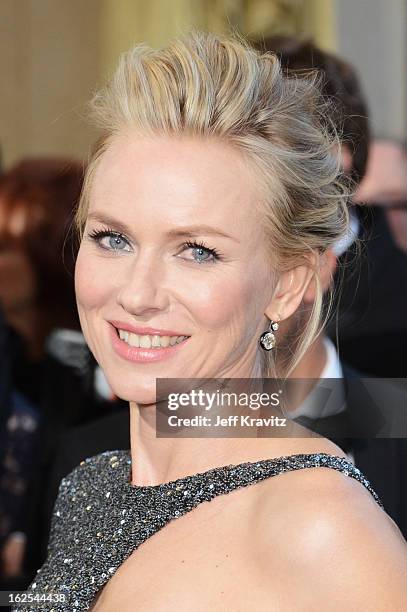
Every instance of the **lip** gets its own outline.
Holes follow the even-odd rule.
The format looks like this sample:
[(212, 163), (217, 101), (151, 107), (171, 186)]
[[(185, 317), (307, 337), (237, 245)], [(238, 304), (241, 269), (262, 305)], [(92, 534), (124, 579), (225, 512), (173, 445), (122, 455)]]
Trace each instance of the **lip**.
[(108, 322), (117, 329), (121, 329), (133, 333), (141, 335), (178, 336), (188, 336), (188, 334), (182, 332), (171, 330), (151, 328), (152, 327), (136, 327), (128, 323), (123, 322), (115, 320), (109, 320)]
[[(161, 361), (169, 358), (175, 355), (188, 341), (187, 339), (180, 343), (173, 346), (163, 347), (151, 349), (132, 347), (124, 341), (119, 338), (114, 324), (110, 324), (109, 327), (113, 349), (119, 356), (128, 361), (139, 363), (149, 363)], [(139, 332), (133, 332), (134, 328), (131, 326), (121, 327), (121, 323), (119, 329), (124, 329), (133, 333), (141, 333)], [(185, 335), (183, 334), (166, 334), (163, 333), (155, 335)], [(144, 333), (152, 333), (150, 332), (144, 331)], [(145, 331), (150, 328), (144, 328)]]

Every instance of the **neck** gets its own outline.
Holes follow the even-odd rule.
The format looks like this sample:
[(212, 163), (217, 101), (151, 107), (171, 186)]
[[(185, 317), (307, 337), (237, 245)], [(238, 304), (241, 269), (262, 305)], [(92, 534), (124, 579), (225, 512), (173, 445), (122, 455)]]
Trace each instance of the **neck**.
[(201, 472), (222, 464), (224, 459), (231, 454), (237, 440), (231, 439), (163, 438), (156, 438), (155, 421), (156, 406), (140, 406), (130, 403), (130, 428), (132, 467), (132, 484), (142, 486), (153, 485), (174, 480), (190, 474)]
[(315, 379), (319, 378), (327, 362), (327, 354), (324, 342), (324, 336), (320, 335), (309, 348), (303, 357), (294, 369), (290, 375), (290, 377), (294, 378)]
[[(278, 427), (264, 437), (264, 429), (250, 431), (250, 437), (227, 437), (210, 438), (205, 436), (205, 432), (199, 437), (156, 437), (156, 405), (141, 406), (134, 402), (130, 402), (130, 427), (132, 474), (132, 485), (149, 486), (171, 481), (193, 474), (206, 471), (220, 466), (260, 460), (301, 452), (299, 438), (303, 438), (305, 429), (290, 421), (284, 431)], [(303, 359), (296, 370), (298, 377), (310, 377), (317, 378), (322, 371), (326, 360), (326, 351), (322, 339), (315, 342), (309, 355)], [(236, 408), (232, 408), (233, 415), (237, 413)], [(257, 378), (254, 374), (249, 378)], [(256, 367), (252, 372), (257, 372)]]
[(287, 455), (287, 448), (296, 453), (295, 440), (263, 438), (156, 438), (155, 423), (155, 406), (141, 407), (134, 403), (130, 403), (130, 428), (132, 471), (132, 484), (136, 486), (152, 486), (226, 465), (232, 465)]
[(288, 400), (287, 411), (294, 410), (300, 406), (313, 390), (316, 384), (316, 380), (319, 379), (327, 362), (327, 351), (324, 342), (323, 336), (319, 336), (309, 348), (303, 357), (291, 373), (289, 379), (302, 379), (301, 385), (294, 385), (290, 386), (290, 395)]
[[(237, 401), (231, 408), (228, 402), (216, 399), (207, 413), (196, 404), (192, 404), (195, 408), (188, 407), (179, 414), (175, 412), (171, 416), (187, 418), (194, 416), (198, 418), (208, 418), (213, 424), (209, 427), (203, 426), (184, 430), (193, 437), (182, 437), (182, 433), (168, 438), (168, 411), (163, 412), (162, 406), (130, 404), (130, 428), (132, 471), (132, 484), (138, 486), (149, 486), (171, 481), (193, 474), (199, 473), (221, 466), (262, 460), (298, 452), (298, 440), (306, 431), (294, 422), (287, 420), (279, 410), (270, 406), (266, 409), (254, 411), (246, 405), (242, 408)], [(228, 417), (240, 421), (240, 415), (250, 418), (280, 418), (275, 427), (239, 425), (234, 429), (233, 425), (227, 425), (223, 431), (212, 426), (220, 420), (228, 421)], [(229, 398), (231, 393), (258, 398), (261, 390), (255, 380), (252, 385), (242, 383), (247, 381), (232, 381), (232, 386), (222, 387), (218, 394)], [(220, 397), (211, 388), (209, 394)], [(205, 393), (209, 390), (205, 386)]]

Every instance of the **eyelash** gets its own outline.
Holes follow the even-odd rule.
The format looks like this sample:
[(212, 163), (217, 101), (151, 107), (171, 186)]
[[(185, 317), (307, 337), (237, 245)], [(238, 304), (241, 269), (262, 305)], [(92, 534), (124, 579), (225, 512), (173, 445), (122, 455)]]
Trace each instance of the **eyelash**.
[(124, 241), (128, 243), (128, 241), (124, 235), (118, 232), (108, 228), (103, 230), (94, 230), (88, 234), (90, 238), (96, 242), (100, 248), (107, 250), (114, 250), (107, 247), (102, 246), (100, 242), (102, 238), (109, 237), (114, 237), (123, 239)]
[[(214, 248), (209, 247), (204, 244), (204, 242), (190, 241), (185, 241), (181, 246), (182, 248), (180, 252), (183, 252), (184, 250), (196, 248), (205, 250), (208, 253), (214, 258), (208, 261), (200, 261), (202, 262), (195, 261), (199, 264), (206, 263), (212, 263), (217, 260), (222, 260), (223, 256)], [(100, 244), (100, 240), (105, 237), (115, 237), (123, 239), (125, 242), (130, 243), (125, 236), (119, 232), (107, 228), (103, 230), (94, 230), (89, 233), (89, 237), (97, 243), (99, 247), (108, 250), (115, 250), (104, 247)]]
[(208, 253), (213, 256), (213, 260), (208, 261), (196, 262), (199, 263), (213, 263), (214, 259), (219, 261), (223, 259), (222, 255), (214, 248), (207, 247), (203, 242), (191, 241), (187, 241), (182, 245), (183, 247), (182, 252), (187, 249), (192, 248), (196, 248), (205, 250)]

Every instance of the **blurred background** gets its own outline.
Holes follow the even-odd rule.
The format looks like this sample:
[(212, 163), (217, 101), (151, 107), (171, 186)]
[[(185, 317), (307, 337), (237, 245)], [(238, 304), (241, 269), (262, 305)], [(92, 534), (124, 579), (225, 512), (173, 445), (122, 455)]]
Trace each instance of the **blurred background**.
[(0, 142), (5, 166), (27, 155), (60, 155), (84, 158), (95, 135), (83, 121), (84, 105), (94, 89), (103, 83), (114, 67), (120, 53), (136, 43), (145, 42), (153, 46), (163, 45), (172, 37), (192, 27), (218, 32), (226, 32), (233, 28), (256, 39), (277, 34), (306, 34), (322, 49), (334, 52), (351, 62), (359, 72), (369, 104), (374, 136), (404, 141), (407, 131), (407, 0), (268, 0), (0, 0), (0, 66), (2, 89), (0, 100)]
[[(0, 589), (25, 589), (45, 559), (54, 502), (61, 479), (83, 459), (103, 451), (129, 448), (128, 406), (112, 393), (84, 341), (77, 318), (73, 282), (76, 243), (71, 231), (73, 212), (80, 193), (86, 161), (98, 135), (86, 121), (86, 103), (111, 74), (121, 53), (141, 41), (156, 47), (193, 28), (219, 33), (240, 32), (258, 46), (279, 52), (284, 68), (317, 68), (324, 74), (324, 94), (333, 97), (341, 108), (339, 130), (344, 124), (343, 169), (355, 179), (355, 195), (351, 212), (353, 235), (330, 254), (335, 286), (340, 284), (337, 269), (347, 273), (339, 314), (313, 351), (326, 351), (327, 359), (323, 372), (311, 372), (310, 378), (334, 378), (353, 379), (365, 375), (398, 379), (398, 392), (383, 385), (383, 401), (358, 393), (347, 397), (347, 407), (372, 428), (372, 440), (342, 440), (342, 447), (373, 484), (387, 510), (407, 536), (407, 439), (397, 439), (397, 426), (390, 431), (370, 417), (375, 409), (382, 419), (392, 396), (397, 410), (407, 413), (407, 316), (407, 0), (166, 0), (0, 0), (0, 422)], [(351, 249), (357, 235), (365, 249), (357, 274), (352, 276), (355, 254)], [(397, 423), (396, 411), (388, 419)]]

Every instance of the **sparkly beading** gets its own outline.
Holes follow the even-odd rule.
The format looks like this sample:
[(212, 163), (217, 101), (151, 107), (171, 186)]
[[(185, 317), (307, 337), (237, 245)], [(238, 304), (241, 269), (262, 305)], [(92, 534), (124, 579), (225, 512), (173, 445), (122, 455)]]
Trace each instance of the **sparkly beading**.
[[(66, 603), (43, 604), (42, 612), (81, 612), (89, 609), (98, 592), (136, 548), (172, 520), (185, 514), (204, 501), (210, 501), (218, 496), (285, 472), (314, 467), (325, 467), (334, 469), (359, 481), (368, 489), (378, 504), (382, 507), (381, 501), (361, 472), (349, 460), (322, 453), (314, 454), (302, 454), (220, 467), (155, 486), (132, 486), (130, 480), (131, 460), (129, 451), (108, 451), (84, 461), (62, 480), (54, 509), (47, 559), (29, 588), (29, 593), (66, 593)], [(20, 604), (14, 611), (38, 612), (39, 608), (28, 604)]]

